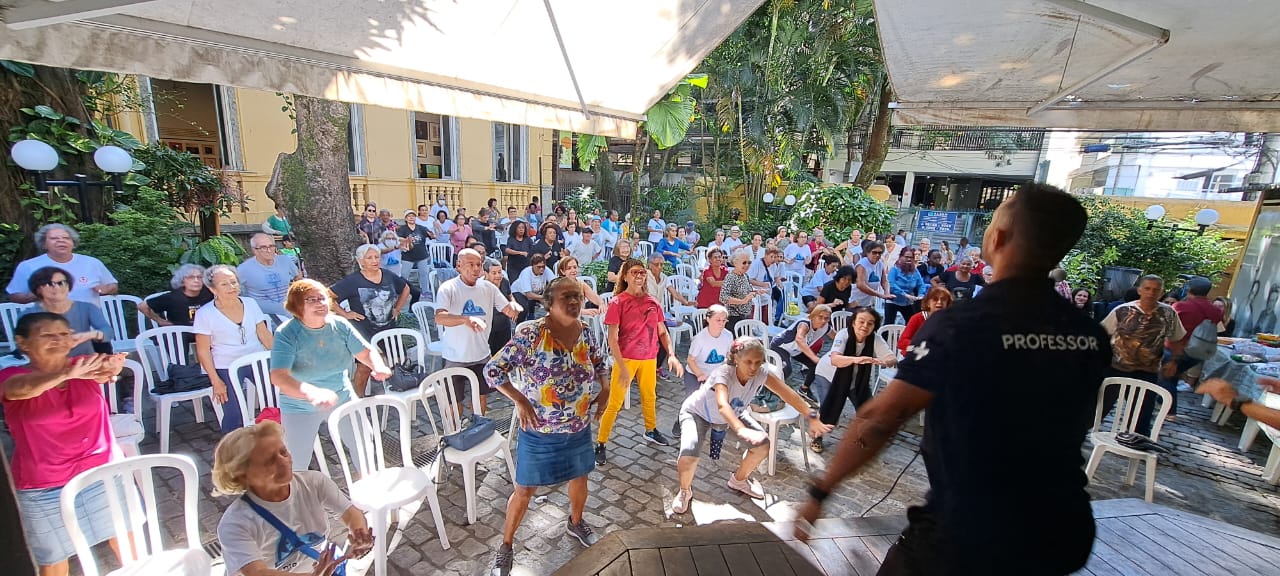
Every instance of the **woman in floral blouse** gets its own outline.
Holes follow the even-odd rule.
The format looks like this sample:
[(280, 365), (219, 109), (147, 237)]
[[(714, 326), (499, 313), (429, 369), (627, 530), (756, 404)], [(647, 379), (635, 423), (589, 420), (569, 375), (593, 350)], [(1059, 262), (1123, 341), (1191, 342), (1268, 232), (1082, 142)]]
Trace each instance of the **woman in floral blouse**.
[[(509, 574), (512, 566), (514, 535), (537, 488), (568, 482), (570, 513), (566, 530), (586, 547), (599, 540), (582, 516), (588, 492), (587, 474), (595, 467), (590, 423), (591, 405), (595, 403), (594, 420), (599, 421), (609, 397), (609, 385), (604, 377), (606, 357), (598, 341), (579, 318), (584, 300), (582, 284), (572, 277), (559, 277), (548, 284), (544, 294), (548, 315), (517, 330), (511, 340), (485, 366), (487, 383), (515, 402), (520, 429), (516, 452), (515, 489), (508, 502), (503, 542), (493, 558), (494, 574)], [(599, 394), (592, 395), (594, 384), (599, 386)]]

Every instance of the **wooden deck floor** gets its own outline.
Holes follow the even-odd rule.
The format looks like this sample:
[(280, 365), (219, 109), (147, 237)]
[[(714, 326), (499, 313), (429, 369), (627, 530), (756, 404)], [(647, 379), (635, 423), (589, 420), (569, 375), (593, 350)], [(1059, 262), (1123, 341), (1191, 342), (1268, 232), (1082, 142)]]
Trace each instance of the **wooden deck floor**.
[[(744, 576), (873, 575), (907, 520), (900, 517), (880, 517), (850, 520), (820, 519), (816, 532), (821, 536), (804, 545), (792, 537), (793, 523), (732, 523), (679, 528), (629, 530), (610, 534), (557, 571), (555, 575), (648, 576)], [(1098, 534), (1088, 566), (1077, 574), (1093, 576), (1270, 575), (1280, 573), (1280, 539), (1139, 500), (1126, 499), (1093, 502)]]

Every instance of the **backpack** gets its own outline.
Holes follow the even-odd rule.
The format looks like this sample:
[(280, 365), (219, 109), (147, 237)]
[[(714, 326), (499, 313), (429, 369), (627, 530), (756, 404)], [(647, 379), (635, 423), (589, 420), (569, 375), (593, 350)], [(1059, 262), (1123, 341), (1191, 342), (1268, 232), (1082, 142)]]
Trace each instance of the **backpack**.
[(1194, 329), (1185, 349), (1185, 354), (1193, 359), (1203, 361), (1212, 358), (1217, 350), (1217, 329), (1215, 324), (1206, 318)]

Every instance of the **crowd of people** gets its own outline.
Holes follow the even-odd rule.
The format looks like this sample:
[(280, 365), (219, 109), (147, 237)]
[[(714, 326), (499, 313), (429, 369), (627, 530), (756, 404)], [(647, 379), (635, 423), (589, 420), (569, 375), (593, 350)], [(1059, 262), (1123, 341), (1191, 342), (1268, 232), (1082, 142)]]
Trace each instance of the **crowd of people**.
[[(691, 485), (704, 450), (718, 460), (728, 430), (747, 446), (741, 462), (726, 481), (728, 488), (759, 500), (766, 492), (750, 475), (768, 452), (770, 438), (751, 413), (792, 406), (810, 435), (809, 451), (820, 453), (851, 402), (856, 415), (825, 479), (809, 491), (817, 503), (886, 440), (883, 430), (928, 405), (933, 426), (949, 431), (969, 421), (969, 404), (938, 384), (971, 354), (951, 351), (960, 340), (987, 347), (980, 335), (1006, 325), (973, 315), (1005, 302), (1032, 317), (1048, 315), (1055, 324), (1102, 340), (1068, 375), (1087, 368), (1104, 352), (1109, 364), (1081, 376), (1086, 385), (1104, 373), (1157, 382), (1176, 393), (1179, 378), (1195, 379), (1195, 359), (1184, 353), (1189, 336), (1201, 322), (1221, 323), (1224, 307), (1209, 300), (1207, 279), (1188, 282), (1186, 299), (1168, 306), (1162, 278), (1142, 277), (1130, 302), (1116, 302), (1098, 319), (1088, 290), (1070, 288), (1057, 264), (1064, 240), (1011, 221), (1013, 215), (1044, 219), (1036, 203), (1062, 204), (1061, 193), (1046, 189), (1003, 205), (981, 249), (962, 237), (953, 250), (948, 242), (854, 229), (845, 240), (830, 242), (822, 229), (745, 232), (735, 224), (702, 239), (693, 224), (667, 223), (656, 210), (643, 231), (628, 229), (613, 211), (580, 215), (559, 205), (545, 216), (537, 197), (521, 212), (492, 200), (473, 217), (443, 201), (403, 212), (403, 222), (371, 203), (355, 221), (365, 242), (353, 252), (354, 272), (329, 287), (305, 277), (300, 258), (276, 246), (293, 233), (284, 214), (274, 215), (250, 241), (253, 256), (237, 267), (183, 265), (174, 273), (169, 290), (148, 297), (138, 311), (158, 326), (191, 326), (196, 361), (209, 376), (214, 401), (222, 405), (222, 439), (214, 455), (214, 484), (220, 493), (239, 496), (218, 527), (229, 575), (270, 571), (329, 573), (342, 563), (333, 549), (316, 549), (315, 542), (280, 553), (284, 524), (296, 535), (326, 534), (333, 516), (349, 529), (348, 557), (369, 551), (369, 527), (328, 477), (307, 470), (320, 426), (336, 407), (373, 392), (372, 384), (393, 374), (373, 340), (419, 299), (433, 301), (445, 367), (465, 367), (482, 383), (478, 392), (456, 379), (456, 399), (477, 392), (482, 415), (494, 391), (511, 400), (519, 427), (514, 482), (500, 547), (492, 559), (496, 575), (511, 573), (515, 535), (536, 488), (567, 484), (571, 507), (565, 530), (587, 547), (599, 539), (583, 516), (591, 470), (608, 464), (608, 442), (633, 380), (639, 387), (644, 441), (679, 448), (674, 514), (686, 513), (694, 497)], [(97, 299), (117, 292), (115, 276), (98, 260), (74, 253), (78, 235), (69, 227), (49, 224), (35, 235), (43, 255), (20, 263), (8, 288), (11, 301), (31, 304), (15, 330), (16, 345), (29, 363), (0, 372), (6, 418), (16, 440), (14, 475), (25, 525), (41, 565), (56, 574), (72, 553), (55, 507), (58, 489), (77, 473), (116, 457), (100, 386), (119, 374), (124, 355), (111, 353), (111, 330)], [(243, 427), (255, 415), (239, 413), (246, 375), (228, 373), (237, 358), (270, 350), (272, 383), (280, 393), (280, 422)], [(660, 379), (680, 380), (684, 396), (667, 437), (660, 428), (657, 401)], [(942, 518), (943, 537), (971, 544), (953, 515), (968, 509), (940, 496), (928, 519)], [(689, 310), (699, 317), (682, 363), (669, 329), (682, 325)], [(93, 440), (42, 452), (49, 428)], [(735, 337), (735, 328), (748, 319), (783, 327), (773, 334)], [(103, 495), (87, 493), (83, 521), (103, 526)], [(932, 481), (968, 483), (982, 474), (967, 463), (936, 479)], [(899, 367), (894, 383), (872, 401), (877, 369)], [(1084, 430), (1063, 416), (1059, 433), (1078, 448)], [(583, 266), (608, 261), (601, 283), (580, 281)], [(904, 325), (895, 350), (879, 333), (886, 324)], [(1082, 410), (1088, 386), (1072, 383), (1078, 393), (1061, 410)], [(940, 442), (945, 460), (972, 429)], [(434, 290), (425, 278), (436, 269), (453, 273)], [(431, 244), (449, 244), (452, 261), (437, 261)], [(1070, 222), (1044, 226), (1071, 236)], [(665, 271), (691, 265), (695, 276)], [(341, 430), (340, 444), (351, 447), (350, 430)], [(945, 549), (976, 563), (966, 550)], [(874, 434), (864, 424), (882, 417)], [(1000, 508), (1002, 519), (1020, 513)], [(1063, 494), (1081, 488), (1068, 481)]]

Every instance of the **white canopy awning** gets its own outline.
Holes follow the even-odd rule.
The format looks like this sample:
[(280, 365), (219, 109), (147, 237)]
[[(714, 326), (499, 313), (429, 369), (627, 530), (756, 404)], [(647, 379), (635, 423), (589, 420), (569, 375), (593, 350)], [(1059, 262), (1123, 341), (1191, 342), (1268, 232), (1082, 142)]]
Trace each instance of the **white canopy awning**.
[(1280, 75), (1274, 65), (1274, 53), (1280, 46), (1280, 5), (1264, 0), (1231, 0), (1220, 2), (1195, 0), (997, 0), (876, 0), (875, 7), (884, 55), (897, 101), (895, 123), (916, 125), (937, 124), (987, 125), (1097, 129), (1280, 132)]
[(46, 65), (144, 75), (157, 78), (285, 92), (337, 100), (613, 136), (631, 137), (643, 113), (752, 13), (762, 0), (15, 0), (4, 14), (7, 26), (0, 28), (0, 58)]

